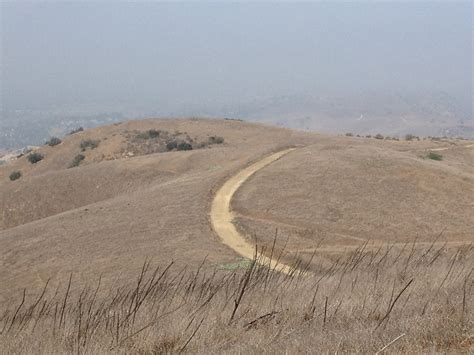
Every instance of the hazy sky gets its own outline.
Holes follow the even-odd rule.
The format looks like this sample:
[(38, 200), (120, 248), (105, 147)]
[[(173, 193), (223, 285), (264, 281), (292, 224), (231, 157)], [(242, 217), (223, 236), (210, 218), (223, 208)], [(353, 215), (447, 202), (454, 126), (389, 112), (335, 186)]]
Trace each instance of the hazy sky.
[(44, 108), (57, 105), (120, 104), (124, 105), (175, 106), (189, 102), (236, 102), (282, 94), (319, 93), (373, 89), (382, 90), (442, 90), (472, 102), (472, 40), (473, 10), (470, 2), (437, 3), (433, 2), (272, 4), (266, 3), (215, 4), (207, 3), (182, 3), (52, 2), (44, 3), (2, 2), (2, 69), (1, 82), (4, 108)]

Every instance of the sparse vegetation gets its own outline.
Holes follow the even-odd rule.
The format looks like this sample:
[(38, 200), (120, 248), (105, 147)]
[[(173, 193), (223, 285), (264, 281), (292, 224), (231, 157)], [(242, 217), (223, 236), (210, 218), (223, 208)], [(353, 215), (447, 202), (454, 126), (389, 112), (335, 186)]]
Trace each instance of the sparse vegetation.
[(23, 176), (22, 175), (21, 171), (14, 171), (9, 175), (9, 179), (12, 181), (14, 181), (19, 179)]
[(226, 118), (228, 117), (224, 118), (224, 120), (231, 121), (236, 121), (243, 122), (243, 119), (233, 118)]
[(150, 130), (144, 132), (140, 132), (136, 135), (136, 139), (139, 139), (144, 140), (149, 139), (158, 138), (162, 132), (162, 131), (154, 129), (150, 129)]
[(411, 134), (407, 134), (406, 136), (405, 134), (405, 140), (407, 141), (418, 140), (419, 142), (420, 138), (419, 137)]
[(173, 151), (171, 150), (177, 149), (178, 144), (177, 141), (173, 140), (171, 141), (169, 141), (166, 145), (166, 149), (169, 151)]
[(85, 156), (83, 154), (79, 154), (77, 155), (76, 155), (68, 167), (71, 168), (79, 166), (81, 162), (85, 159)]
[(83, 127), (78, 127), (80, 128), (75, 129), (68, 133), (70, 134), (67, 135), (72, 135), (77, 133), (80, 132), (84, 131)]
[(192, 150), (193, 148), (191, 144), (186, 142), (179, 142), (181, 143), (177, 144), (177, 150), (179, 151), (183, 151)]
[(176, 130), (172, 133), (165, 130), (157, 129), (152, 129), (144, 131), (133, 131), (127, 134), (128, 142), (127, 148), (123, 150), (122, 156), (126, 157), (138, 155), (142, 155), (166, 152), (175, 151), (184, 151), (196, 149), (201, 149), (211, 145), (224, 143), (224, 138), (220, 136), (210, 136), (203, 139), (196, 136), (192, 136), (186, 132)]
[(347, 132), (349, 133), (345, 133), (345, 136), (349, 137), (353, 137), (353, 133)]
[(443, 156), (440, 154), (432, 151), (428, 153), (427, 158), (433, 160), (439, 161), (443, 160)]
[(208, 143), (212, 145), (213, 144), (223, 144), (224, 142), (224, 138), (219, 136), (212, 136), (208, 138)]
[(379, 133), (375, 135), (374, 138), (376, 139), (383, 140), (384, 138), (385, 137), (381, 134)]
[(94, 149), (98, 147), (100, 142), (99, 140), (87, 139), (83, 140), (82, 140), (80, 144), (80, 147), (82, 151), (86, 151), (88, 149)]
[(62, 142), (62, 140), (56, 137), (52, 137), (51, 139), (50, 137), (50, 141), (49, 139), (45, 144), (50, 146), (52, 147), (58, 145)]
[(44, 159), (44, 157), (41, 153), (35, 152), (33, 152), (27, 156), (28, 161), (32, 164), (35, 164)]
[(398, 353), (447, 352), (468, 352), (472, 344), (473, 321), (471, 308), (473, 247), (469, 245), (459, 247), (452, 251), (446, 245), (434, 243), (424, 248), (363, 245), (312, 273), (305, 262), (298, 262), (288, 276), (259, 263), (259, 259), (233, 265), (228, 271), (176, 270), (173, 263), (155, 268), (146, 261), (134, 285), (106, 290), (99, 282), (74, 294), (74, 278), (59, 287), (59, 291), (46, 283), (42, 292), (30, 299), (20, 295), (15, 303), (0, 311), (0, 346), (5, 353), (17, 353), (33, 348), (40, 353), (149, 353), (162, 352), (219, 353), (228, 352), (257, 353), (300, 352), (304, 350), (321, 353), (375, 353), (386, 349)]

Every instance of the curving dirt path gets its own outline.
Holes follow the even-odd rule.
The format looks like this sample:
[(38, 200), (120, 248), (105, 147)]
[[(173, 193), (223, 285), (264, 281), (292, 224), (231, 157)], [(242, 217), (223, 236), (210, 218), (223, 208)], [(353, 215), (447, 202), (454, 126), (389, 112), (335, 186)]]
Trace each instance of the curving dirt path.
[[(235, 215), (230, 206), (233, 195), (244, 182), (256, 172), (294, 150), (295, 148), (285, 149), (264, 158), (242, 170), (225, 182), (224, 184), (217, 192), (212, 203), (210, 216), (212, 227), (225, 245), (226, 245), (242, 256), (249, 259), (253, 259), (255, 254), (255, 246), (247, 241), (245, 237), (238, 232), (233, 222)], [(259, 254), (259, 262), (281, 272), (288, 274), (292, 271), (291, 267), (282, 263), (277, 263), (276, 261)]]
[[(229, 179), (224, 184), (217, 192), (212, 203), (210, 215), (211, 223), (213, 228), (223, 243), (245, 258), (253, 259), (255, 255), (256, 247), (246, 239), (244, 235), (240, 234), (233, 223), (234, 218), (240, 215), (231, 210), (231, 201), (235, 193), (244, 182), (259, 170), (279, 159), (297, 148), (290, 148), (272, 154), (245, 168)], [(292, 267), (259, 254), (259, 262), (276, 270), (287, 274), (293, 271)], [(359, 246), (337, 246), (318, 248), (318, 250), (335, 251), (361, 247)], [(465, 242), (452, 241), (444, 243), (448, 245), (461, 245), (468, 244)], [(364, 242), (368, 241), (360, 238), (344, 235), (340, 235), (347, 238)], [(296, 252), (315, 252), (316, 248), (307, 248)], [(388, 243), (370, 243), (370, 247), (379, 247)], [(430, 245), (434, 242), (417, 242), (416, 245)], [(474, 147), (474, 145), (467, 145), (463, 147), (469, 148)], [(435, 242), (437, 245), (443, 242)], [(402, 245), (407, 243), (395, 243)], [(430, 149), (433, 150), (442, 150), (440, 149)]]

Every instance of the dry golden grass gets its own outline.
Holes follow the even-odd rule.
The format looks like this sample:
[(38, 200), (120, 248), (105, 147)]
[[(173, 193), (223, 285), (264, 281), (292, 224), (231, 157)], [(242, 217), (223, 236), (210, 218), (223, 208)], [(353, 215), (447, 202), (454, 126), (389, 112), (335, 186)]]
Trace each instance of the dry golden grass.
[(233, 208), (239, 216), (239, 225), (249, 235), (256, 235), (260, 242), (271, 242), (276, 227), (286, 234), (290, 234), (289, 249), (294, 251), (306, 249), (315, 243), (314, 236), (325, 237), (327, 241), (340, 246), (355, 245), (368, 238), (380, 242), (404, 242), (416, 237), (421, 241), (430, 243), (442, 231), (442, 237), (453, 242), (469, 242), (473, 240), (474, 208), (472, 201), (474, 194), (474, 148), (454, 148), (441, 152), (447, 157), (442, 161), (434, 161), (424, 158), (427, 149), (414, 148), (407, 150), (407, 142), (391, 144), (372, 144), (354, 139), (351, 145), (343, 142), (319, 143), (295, 150), (251, 177), (237, 192), (233, 201)]
[[(23, 158), (0, 168), (0, 350), (12, 353), (140, 353), (185, 352), (213, 353), (230, 352), (287, 352), (473, 351), (472, 291), (473, 247), (467, 243), (472, 242), (474, 170), (472, 163), (474, 149), (461, 147), (462, 141), (388, 141), (351, 137), (324, 136), (234, 121), (190, 120), (146, 120), (101, 127), (64, 138), (60, 145), (38, 149), (46, 158), (33, 166)], [(267, 248), (265, 256), (296, 265), (294, 275), (281, 275), (257, 264), (246, 272), (247, 260), (236, 261), (236, 253), (222, 244), (210, 226), (209, 213), (214, 194), (225, 181), (253, 162), (287, 147), (299, 148), (250, 177), (237, 192), (232, 204), (238, 228)], [(129, 138), (149, 129), (176, 131), (200, 140), (216, 135), (224, 137), (226, 143), (199, 150), (141, 155), (128, 156)], [(85, 139), (100, 140), (99, 147), (84, 152), (85, 158), (77, 168), (68, 169), (70, 162), (80, 151), (80, 142)], [(443, 155), (442, 162), (424, 159), (431, 148)], [(7, 178), (11, 170), (22, 170), (22, 178), (13, 182)], [(144, 259), (153, 260), (138, 278)], [(272, 247), (277, 227), (281, 236), (276, 246)], [(154, 152), (156, 147), (145, 147), (145, 152)]]
[(46, 284), (41, 294), (27, 302), (20, 293), (15, 302), (0, 312), (0, 346), (6, 353), (178, 353), (182, 352), (203, 353), (363, 352), (467, 352), (473, 349), (472, 287), (473, 283), (474, 249), (471, 244), (450, 250), (432, 245), (422, 249), (415, 248), (415, 244), (407, 243), (402, 249), (386, 245), (377, 250), (366, 250), (364, 245), (314, 272), (308, 272), (308, 264), (297, 263), (291, 275), (280, 274), (254, 262), (245, 270), (227, 271), (213, 271), (178, 269), (172, 264), (154, 269), (148, 260), (134, 283), (103, 290), (99, 275), (96, 283), (74, 295), (69, 292), (75, 278), (53, 290)]

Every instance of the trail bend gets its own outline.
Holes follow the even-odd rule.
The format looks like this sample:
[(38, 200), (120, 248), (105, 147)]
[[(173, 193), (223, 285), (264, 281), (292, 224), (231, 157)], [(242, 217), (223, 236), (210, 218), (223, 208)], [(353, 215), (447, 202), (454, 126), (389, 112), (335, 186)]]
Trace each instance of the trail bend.
[[(235, 193), (244, 182), (254, 174), (263, 168), (279, 159), (297, 148), (290, 148), (272, 154), (245, 168), (229, 179), (224, 184), (217, 192), (212, 202), (210, 216), (212, 227), (223, 243), (245, 258), (253, 259), (255, 254), (255, 245), (248, 242), (244, 235), (238, 232), (233, 222), (236, 216), (231, 209), (231, 201)], [(294, 269), (290, 266), (269, 258), (263, 255), (259, 255), (259, 261), (260, 263), (283, 273), (288, 274)]]

